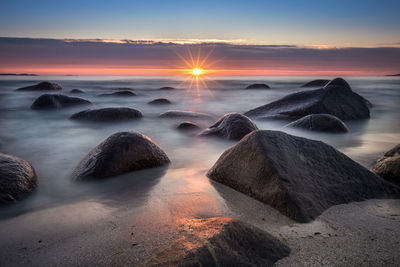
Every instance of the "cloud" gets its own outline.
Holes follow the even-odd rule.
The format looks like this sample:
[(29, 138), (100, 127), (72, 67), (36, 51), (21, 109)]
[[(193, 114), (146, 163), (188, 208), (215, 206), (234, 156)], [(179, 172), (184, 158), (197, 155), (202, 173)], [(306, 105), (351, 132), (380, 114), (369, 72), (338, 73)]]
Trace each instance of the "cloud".
[(5, 72), (16, 70), (54, 69), (59, 68), (80, 69), (85, 68), (102, 69), (177, 69), (186, 67), (181, 57), (190, 59), (189, 52), (196, 58), (200, 50), (201, 59), (211, 52), (207, 62), (214, 69), (232, 70), (241, 71), (250, 70), (268, 74), (269, 70), (276, 74), (279, 70), (283, 73), (326, 72), (365, 74), (380, 74), (400, 72), (400, 47), (342, 47), (312, 46), (302, 47), (291, 45), (261, 45), (241, 44), (227, 40), (200, 40), (196, 39), (184, 40), (163, 39), (157, 40), (121, 40), (99, 39), (45, 39), (0, 37), (0, 71)]

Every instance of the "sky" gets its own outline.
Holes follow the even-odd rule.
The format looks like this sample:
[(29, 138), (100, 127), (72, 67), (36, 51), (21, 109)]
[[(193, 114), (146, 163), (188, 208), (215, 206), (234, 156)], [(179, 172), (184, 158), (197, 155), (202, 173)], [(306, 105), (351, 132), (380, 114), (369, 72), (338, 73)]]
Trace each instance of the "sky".
[(290, 1), (208, 1), (153, 0), (139, 1), (118, 0), (110, 1), (56, 1), (1, 0), (0, 5), (0, 72), (33, 72), (41, 74), (108, 74), (132, 75), (139, 74), (169, 75), (179, 73), (178, 69), (186, 67), (181, 57), (187, 57), (187, 50), (197, 54), (200, 48), (202, 57), (213, 51), (209, 59), (215, 74), (242, 75), (304, 75), (325, 73), (357, 75), (377, 75), (400, 72), (399, 54), (400, 44), (400, 1), (377, 0), (335, 1), (294, 0)]

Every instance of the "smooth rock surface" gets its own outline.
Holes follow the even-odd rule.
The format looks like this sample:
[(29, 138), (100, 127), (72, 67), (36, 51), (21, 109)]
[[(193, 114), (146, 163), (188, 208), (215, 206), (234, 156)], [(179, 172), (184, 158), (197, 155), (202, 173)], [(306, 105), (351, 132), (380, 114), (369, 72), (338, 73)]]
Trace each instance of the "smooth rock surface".
[(160, 114), (159, 117), (164, 118), (189, 118), (206, 119), (210, 119), (214, 118), (214, 116), (210, 114), (203, 113), (191, 111), (182, 111), (174, 110), (170, 110)]
[(239, 140), (249, 133), (253, 131), (258, 129), (256, 125), (247, 117), (238, 113), (230, 113), (223, 116), (216, 122), (211, 126), (203, 131), (198, 135), (203, 136), (217, 136), (231, 140)]
[(200, 128), (199, 126), (192, 122), (188, 121), (185, 121), (181, 123), (177, 126), (178, 131), (179, 130), (184, 131), (188, 131), (199, 130)]
[(26, 161), (20, 158), (6, 154), (0, 153), (0, 205), (12, 203), (17, 201), (25, 197), (35, 189), (37, 185), (37, 179), (34, 168)]
[(314, 219), (330, 206), (356, 201), (360, 201), (372, 198), (400, 198), (400, 188), (388, 183), (334, 148), (322, 142), (294, 136), (278, 131), (255, 131), (245, 137), (234, 146), (225, 151), (206, 175), (212, 179), (267, 204), (272, 206), (283, 214), (299, 222), (308, 222)]
[(271, 266), (277, 261), (289, 255), (290, 249), (276, 238), (250, 225), (234, 219), (225, 217), (216, 217), (218, 218), (196, 219), (188, 219), (185, 224), (181, 227), (181, 234), (174, 239), (163, 249), (153, 255), (143, 266)]
[(349, 131), (345, 123), (338, 118), (332, 115), (326, 114), (311, 114), (290, 123), (284, 127), (299, 128), (314, 131), (333, 133), (345, 133)]
[(383, 157), (378, 160), (372, 169), (372, 171), (381, 177), (386, 180), (397, 184), (400, 185), (400, 144), (385, 153)]
[(267, 84), (259, 83), (256, 83), (252, 84), (246, 87), (246, 89), (270, 89), (270, 88)]
[(165, 152), (152, 141), (149, 137), (137, 132), (117, 132), (109, 137), (93, 149), (79, 164), (73, 172), (73, 180), (79, 180), (98, 179), (111, 177), (138, 170), (162, 166), (168, 164), (170, 161)]
[(157, 98), (159, 99), (155, 99), (149, 102), (148, 103), (148, 104), (157, 105), (162, 105), (171, 104), (171, 103), (168, 99), (162, 98)]
[(136, 96), (136, 93), (135, 93), (131, 91), (126, 90), (124, 91), (119, 91), (111, 93), (100, 94), (97, 96), (102, 97), (122, 96), (120, 97), (128, 96), (126, 97)]
[(78, 105), (91, 104), (91, 102), (87, 100), (81, 98), (68, 96), (59, 94), (44, 94), (37, 98), (33, 103), (31, 107), (33, 109), (50, 109), (61, 108)]
[(142, 112), (136, 109), (130, 108), (121, 108), (111, 108), (91, 109), (85, 110), (74, 114), (69, 118), (77, 120), (100, 121), (105, 121), (109, 122), (110, 121), (133, 120), (138, 119), (143, 117)]
[(288, 95), (278, 100), (251, 110), (244, 113), (244, 115), (254, 118), (266, 119), (270, 118), (291, 119), (298, 119), (310, 114), (328, 114), (333, 115), (343, 120), (347, 120), (366, 119), (370, 117), (369, 107), (370, 103), (364, 98), (351, 90), (351, 88), (346, 81), (340, 78), (336, 78), (327, 84), (324, 88), (299, 92)]
[(315, 79), (317, 80), (313, 80), (302, 85), (301, 87), (323, 87), (328, 83), (329, 83), (330, 80), (320, 79)]
[(59, 85), (55, 83), (45, 82), (41, 82), (35, 85), (29, 86), (28, 86), (16, 89), (18, 91), (57, 91), (62, 89), (63, 88)]
[(167, 86), (159, 88), (159, 90), (176, 90), (176, 88)]
[(79, 89), (73, 89), (69, 92), (72, 93), (77, 94), (81, 94), (85, 93), (85, 92)]

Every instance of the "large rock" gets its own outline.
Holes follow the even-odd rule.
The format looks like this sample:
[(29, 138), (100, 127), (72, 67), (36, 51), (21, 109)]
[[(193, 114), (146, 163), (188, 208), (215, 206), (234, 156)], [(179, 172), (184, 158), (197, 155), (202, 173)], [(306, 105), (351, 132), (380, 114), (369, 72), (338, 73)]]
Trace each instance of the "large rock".
[(0, 153), (0, 205), (15, 202), (25, 197), (35, 189), (37, 185), (37, 179), (34, 168), (26, 161), (20, 158)]
[(212, 179), (270, 205), (287, 216), (299, 222), (308, 222), (314, 219), (326, 209), (334, 205), (357, 201), (361, 201), (372, 198), (395, 198), (400, 197), (400, 188), (388, 183), (348, 157), (325, 143), (294, 136), (278, 131), (255, 131), (245, 137), (234, 146), (225, 151), (207, 174)]
[(73, 172), (73, 178), (77, 180), (98, 179), (116, 176), (133, 171), (161, 166), (169, 163), (170, 161), (165, 152), (159, 147), (148, 137), (142, 134), (135, 132), (118, 132), (109, 137), (93, 149), (79, 164)]
[(334, 133), (345, 133), (349, 131), (345, 123), (338, 118), (332, 115), (326, 114), (311, 114), (297, 120), (285, 126), (285, 127), (298, 128), (314, 131)]
[(44, 94), (37, 98), (33, 103), (31, 107), (33, 109), (50, 109), (67, 107), (71, 106), (87, 104), (91, 104), (91, 102), (87, 100), (81, 98), (68, 96), (59, 94)]
[(256, 83), (252, 84), (246, 87), (246, 89), (270, 89), (270, 88), (267, 84), (259, 83)]
[(323, 87), (328, 83), (329, 83), (330, 80), (320, 79), (316, 79), (302, 85), (301, 87)]
[(289, 255), (290, 249), (281, 242), (269, 234), (240, 221), (230, 218), (221, 217), (217, 218), (197, 219), (188, 219), (180, 230), (180, 234), (163, 248), (158, 251), (148, 260), (142, 266), (271, 266), (277, 261)]
[(148, 104), (155, 105), (162, 105), (171, 104), (171, 103), (168, 99), (164, 98), (157, 98), (159, 99), (155, 99), (149, 102), (148, 103)]
[(384, 179), (397, 184), (400, 185), (400, 144), (398, 145), (392, 149), (386, 152), (383, 157), (378, 160), (375, 165), (372, 169), (372, 171)]
[(236, 113), (229, 113), (221, 117), (218, 121), (208, 128), (203, 131), (198, 135), (203, 136), (217, 136), (225, 138), (231, 140), (239, 140), (246, 135), (251, 132), (258, 129), (256, 125), (247, 117), (243, 115)]
[(35, 85), (24, 87), (16, 89), (18, 91), (54, 91), (61, 90), (62, 88), (61, 86), (55, 83), (45, 82), (41, 82)]
[(160, 114), (159, 117), (164, 118), (180, 118), (199, 119), (213, 119), (214, 117), (213, 115), (209, 114), (191, 111), (183, 111), (173, 110), (169, 110), (165, 112)]
[(340, 78), (336, 78), (330, 82), (323, 88), (299, 92), (288, 95), (278, 100), (257, 108), (255, 108), (243, 114), (252, 118), (267, 118), (298, 119), (310, 114), (331, 114), (343, 120), (365, 119), (370, 117), (370, 113), (368, 107), (370, 103), (364, 98), (351, 90), (351, 88), (346, 81)]
[(115, 96), (120, 97), (129, 97), (136, 96), (137, 94), (131, 91), (127, 90), (123, 91), (119, 91), (111, 93), (100, 94), (97, 96), (102, 97), (111, 97)]
[(144, 117), (143, 116), (142, 112), (136, 109), (130, 108), (103, 108), (99, 109), (88, 109), (74, 114), (69, 118), (78, 120), (99, 121), (110, 121), (133, 120)]

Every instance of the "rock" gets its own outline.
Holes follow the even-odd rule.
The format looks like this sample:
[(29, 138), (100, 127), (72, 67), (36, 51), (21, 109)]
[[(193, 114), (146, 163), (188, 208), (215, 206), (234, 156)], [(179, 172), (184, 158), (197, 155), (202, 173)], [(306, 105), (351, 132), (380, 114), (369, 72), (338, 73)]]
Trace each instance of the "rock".
[(302, 85), (301, 87), (323, 87), (331, 80), (319, 79), (315, 79), (317, 80), (313, 80), (307, 83)]
[(62, 87), (55, 83), (45, 82), (41, 82), (35, 85), (24, 87), (16, 89), (18, 91), (48, 91), (61, 90), (62, 88)]
[(71, 93), (78, 94), (86, 93), (85, 92), (79, 89), (73, 89), (69, 92)]
[(137, 96), (137, 94), (131, 91), (125, 90), (126, 91), (121, 91), (110, 93), (100, 94), (97, 96), (102, 97), (106, 97), (119, 96), (117, 97), (122, 96), (120, 97), (125, 96), (131, 97), (132, 96)]
[(271, 88), (267, 85), (262, 83), (256, 83), (252, 84), (246, 87), (246, 89), (269, 89)]
[(203, 136), (217, 136), (225, 138), (231, 140), (239, 140), (249, 133), (253, 131), (258, 129), (256, 125), (247, 117), (238, 113), (229, 113), (221, 117), (218, 121), (208, 128), (203, 131), (198, 135)]
[(156, 105), (160, 105), (171, 104), (171, 102), (167, 99), (163, 98), (160, 98), (153, 100), (147, 103), (149, 104)]
[(326, 114), (311, 114), (297, 120), (285, 126), (285, 127), (298, 128), (307, 129), (307, 130), (323, 132), (338, 133), (345, 133), (349, 131), (345, 123), (338, 118), (332, 115)]
[(177, 126), (177, 129), (183, 131), (188, 131), (199, 130), (200, 128), (200, 127), (192, 122), (188, 121), (184, 121), (186, 122), (183, 122)]
[(170, 161), (165, 152), (160, 148), (148, 137), (142, 134), (135, 132), (117, 132), (109, 137), (93, 149), (79, 164), (73, 172), (73, 176), (74, 180), (82, 180), (106, 178), (120, 175), (128, 172), (150, 168), (157, 167), (168, 164)]
[(20, 158), (5, 154), (0, 153), (0, 204), (6, 204), (15, 202), (25, 197), (35, 189), (37, 185), (37, 179), (34, 168), (26, 161)]
[(59, 94), (43, 94), (34, 101), (31, 107), (33, 109), (50, 109), (67, 107), (76, 105), (91, 104), (91, 102), (87, 100), (81, 98), (68, 96)]
[(167, 87), (162, 87), (158, 90), (176, 90), (176, 88), (172, 87), (165, 86)]
[(334, 205), (374, 198), (400, 198), (400, 188), (388, 183), (334, 148), (322, 142), (294, 136), (278, 131), (262, 131), (258, 130), (251, 133), (223, 153), (206, 175), (212, 179), (254, 198), (271, 206), (287, 216), (299, 222), (308, 222), (316, 218), (326, 209)]
[(187, 219), (180, 229), (179, 235), (152, 256), (146, 262), (143, 266), (271, 266), (277, 261), (289, 255), (290, 249), (277, 239), (268, 233), (260, 230), (245, 223), (231, 218), (220, 217), (218, 218), (196, 219)]
[(298, 119), (310, 114), (328, 114), (333, 115), (343, 120), (348, 120), (365, 119), (370, 117), (370, 114), (367, 100), (351, 90), (346, 81), (340, 78), (336, 78), (330, 82), (323, 88), (299, 92), (288, 95), (280, 99), (263, 106), (256, 108), (244, 113), (244, 115), (254, 118), (269, 118), (294, 119)]
[(190, 118), (195, 119), (193, 118), (202, 119), (213, 119), (214, 117), (214, 116), (209, 114), (196, 112), (190, 111), (184, 111), (170, 110), (160, 114), (159, 117), (164, 118)]
[(80, 120), (97, 121), (111, 121), (132, 120), (142, 118), (143, 116), (142, 112), (136, 109), (130, 108), (102, 108), (100, 109), (89, 109), (73, 114), (70, 119)]
[(390, 182), (400, 185), (400, 144), (395, 147), (384, 154), (384, 156), (377, 161), (375, 165), (372, 169), (372, 171), (384, 179)]

